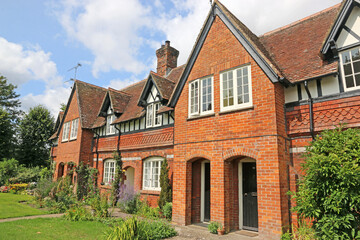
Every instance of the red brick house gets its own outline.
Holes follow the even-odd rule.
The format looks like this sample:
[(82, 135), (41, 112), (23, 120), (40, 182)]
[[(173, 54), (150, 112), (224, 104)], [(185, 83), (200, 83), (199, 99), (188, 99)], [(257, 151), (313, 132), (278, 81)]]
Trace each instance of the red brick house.
[[(360, 3), (356, 0), (345, 0), (340, 4), (293, 23), (257, 37), (223, 5), (215, 0), (206, 19), (186, 64), (177, 68), (178, 51), (170, 46), (168, 41), (156, 52), (158, 59), (157, 72), (150, 72), (147, 79), (120, 90), (99, 88), (76, 80), (66, 111), (58, 119), (56, 132), (53, 137), (59, 137), (58, 145), (52, 149), (53, 159), (58, 163), (55, 178), (67, 173), (61, 169), (64, 164), (71, 160), (78, 164), (81, 160), (99, 169), (99, 182), (102, 189), (108, 188), (114, 174), (113, 152), (119, 150), (126, 170), (126, 183), (155, 205), (160, 190), (158, 179), (161, 162), (165, 157), (170, 163), (173, 186), (173, 222), (184, 225), (201, 222), (220, 221), (227, 231), (241, 229), (259, 232), (260, 239), (278, 239), (281, 234), (297, 217), (290, 212), (291, 204), (287, 191), (296, 191), (296, 181), (301, 175), (300, 165), (305, 148), (315, 135), (340, 123), (347, 123), (347, 127), (359, 127), (360, 73)], [(78, 138), (71, 143), (72, 127), (78, 117), (81, 124), (77, 134)], [(98, 96), (88, 99), (84, 87)], [(63, 137), (64, 133), (69, 134), (69, 140)]]

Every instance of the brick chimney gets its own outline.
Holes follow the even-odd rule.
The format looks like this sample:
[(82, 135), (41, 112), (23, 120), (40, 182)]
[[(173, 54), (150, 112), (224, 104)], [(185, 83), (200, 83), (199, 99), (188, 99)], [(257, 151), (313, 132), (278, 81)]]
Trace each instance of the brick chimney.
[(162, 76), (163, 76), (167, 75), (170, 71), (172, 69), (177, 67), (177, 60), (179, 53), (179, 51), (174, 48), (170, 46), (170, 41), (166, 40), (168, 41), (165, 41), (165, 45), (162, 45), (161, 48), (156, 51), (157, 61), (157, 73)]

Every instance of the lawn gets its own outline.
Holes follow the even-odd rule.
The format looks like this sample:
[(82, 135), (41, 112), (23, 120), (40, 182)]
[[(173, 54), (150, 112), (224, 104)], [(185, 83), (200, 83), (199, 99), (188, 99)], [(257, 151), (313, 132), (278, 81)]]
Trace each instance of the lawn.
[(19, 201), (32, 201), (33, 197), (32, 196), (24, 195), (19, 195), (8, 193), (0, 193), (0, 219), (17, 217), (26, 216), (39, 215), (43, 214), (47, 214), (47, 212), (34, 208), (22, 203), (19, 203)]
[(101, 239), (104, 237), (104, 233), (109, 227), (102, 223), (94, 221), (95, 222), (85, 221), (75, 222), (67, 221), (61, 218), (36, 218), (38, 219), (24, 220), (19, 220), (17, 221), (0, 223), (0, 239), (14, 239), (19, 240), (26, 239), (57, 239), (61, 240), (62, 239), (66, 240), (71, 239)]

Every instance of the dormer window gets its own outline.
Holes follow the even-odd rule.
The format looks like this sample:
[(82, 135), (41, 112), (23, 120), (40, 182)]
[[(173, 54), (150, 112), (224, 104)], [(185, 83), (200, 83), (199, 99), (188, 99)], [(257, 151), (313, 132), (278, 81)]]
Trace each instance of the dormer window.
[(110, 124), (115, 120), (115, 114), (114, 116), (113, 112), (109, 106), (108, 112), (107, 110), (106, 125), (106, 134), (108, 135), (115, 134), (115, 126)]
[(342, 65), (341, 69), (342, 71), (342, 76), (344, 83), (345, 89), (347, 90), (351, 90), (360, 89), (360, 48), (358, 47), (343, 52), (340, 54), (340, 58)]
[(161, 114), (157, 114), (157, 112), (160, 108), (161, 107), (161, 103), (157, 102), (159, 103), (152, 103), (147, 106), (146, 119), (146, 127), (153, 127), (160, 126), (162, 121), (162, 116)]

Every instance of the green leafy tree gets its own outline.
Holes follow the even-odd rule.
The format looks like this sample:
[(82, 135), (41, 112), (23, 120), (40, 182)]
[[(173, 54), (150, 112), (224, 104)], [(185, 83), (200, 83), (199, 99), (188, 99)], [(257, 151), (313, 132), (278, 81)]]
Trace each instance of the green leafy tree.
[(163, 208), (167, 202), (172, 202), (172, 193), (169, 176), (169, 168), (168, 163), (166, 158), (162, 163), (161, 167), (160, 178), (160, 184), (161, 190), (158, 202), (159, 207), (162, 209), (164, 209)]
[(61, 111), (65, 111), (67, 106), (65, 103), (61, 103), (60, 105), (60, 109)]
[(5, 159), (3, 158), (8, 158), (11, 156), (11, 152), (14, 148), (14, 140), (13, 138), (15, 133), (13, 127), (9, 113), (0, 107), (0, 160)]
[(48, 109), (40, 105), (33, 108), (31, 108), (28, 114), (26, 114), (20, 122), (19, 126), (20, 134), (19, 132), (20, 141), (18, 159), (20, 163), (29, 166), (43, 166), (48, 165), (49, 154), (50, 146), (48, 142), (49, 138), (52, 134), (54, 126), (54, 119), (51, 115)]
[(344, 130), (340, 127), (336, 129), (324, 131), (321, 136), (316, 138), (307, 149), (306, 159), (303, 165), (303, 169), (306, 173), (299, 183), (299, 191), (293, 195), (298, 205), (294, 209), (299, 214), (301, 219), (310, 218), (313, 222), (313, 226), (319, 239), (360, 239), (360, 193), (359, 189), (360, 183), (360, 131), (357, 129), (350, 129)]
[(7, 79), (5, 77), (1, 76), (0, 77), (0, 107), (1, 107), (9, 113), (10, 118), (14, 121), (18, 120), (19, 116), (20, 116), (21, 112), (19, 108), (21, 104), (19, 99), (18, 98), (20, 95), (15, 92), (16, 86), (10, 83), (7, 83)]

